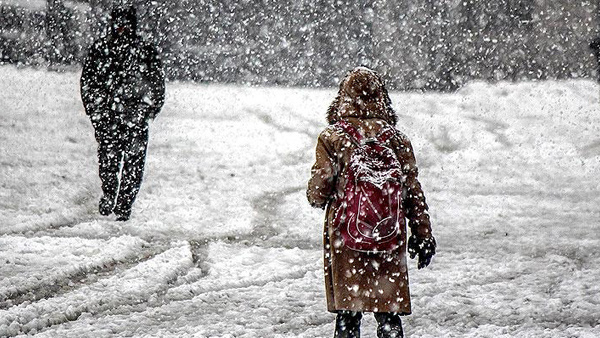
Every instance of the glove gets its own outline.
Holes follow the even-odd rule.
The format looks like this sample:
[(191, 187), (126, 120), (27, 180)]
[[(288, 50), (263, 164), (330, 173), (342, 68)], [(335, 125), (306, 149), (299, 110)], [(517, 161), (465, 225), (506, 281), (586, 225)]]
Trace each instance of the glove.
[(433, 256), (435, 255), (436, 251), (436, 242), (433, 236), (425, 239), (421, 239), (411, 235), (408, 242), (408, 251), (411, 259), (414, 259), (418, 254), (418, 269), (421, 269), (429, 265)]

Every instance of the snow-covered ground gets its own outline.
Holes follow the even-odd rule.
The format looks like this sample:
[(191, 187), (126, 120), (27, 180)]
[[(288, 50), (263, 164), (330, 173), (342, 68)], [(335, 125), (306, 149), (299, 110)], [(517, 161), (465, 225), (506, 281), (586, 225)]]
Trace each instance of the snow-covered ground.
[[(318, 132), (325, 127), (324, 114), (335, 90), (260, 88), (169, 83), (166, 106), (152, 126), (145, 180), (130, 222), (120, 223), (96, 213), (100, 193), (92, 128), (80, 103), (77, 74), (61, 74), (2, 66), (0, 76), (0, 336), (35, 334), (44, 337), (154, 336), (161, 337), (332, 337), (334, 316), (326, 311), (321, 262), (322, 211), (309, 208), (304, 195)], [(399, 126), (413, 141), (440, 251), (429, 268), (417, 271), (412, 260), (410, 275), (414, 314), (403, 319), (408, 337), (600, 337), (600, 88), (591, 81), (579, 81), (508, 84), (472, 83), (455, 94), (393, 93), (392, 98), (400, 117)], [(363, 337), (376, 337), (373, 316), (364, 316)]]

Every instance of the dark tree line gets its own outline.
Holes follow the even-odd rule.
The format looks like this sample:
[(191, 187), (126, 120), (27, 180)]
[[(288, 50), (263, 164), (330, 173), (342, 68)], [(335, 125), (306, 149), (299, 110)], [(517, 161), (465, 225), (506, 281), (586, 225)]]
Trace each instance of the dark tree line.
[[(557, 79), (595, 76), (595, 61), (587, 46), (598, 33), (598, 5), (591, 1), (498, 0), (494, 1), (454, 0), (371, 0), (367, 1), (283, 0), (240, 1), (236, 0), (187, 0), (165, 1), (131, 0), (137, 4), (142, 34), (157, 44), (162, 53), (168, 78), (185, 80), (280, 85), (335, 86), (344, 72), (359, 64), (370, 66), (381, 71), (392, 89), (452, 90), (472, 79), (494, 80)], [(26, 8), (0, 4), (0, 57), (3, 62), (36, 65), (75, 65), (82, 60), (91, 41), (103, 32), (112, 0), (71, 1), (47, 0), (45, 8)]]

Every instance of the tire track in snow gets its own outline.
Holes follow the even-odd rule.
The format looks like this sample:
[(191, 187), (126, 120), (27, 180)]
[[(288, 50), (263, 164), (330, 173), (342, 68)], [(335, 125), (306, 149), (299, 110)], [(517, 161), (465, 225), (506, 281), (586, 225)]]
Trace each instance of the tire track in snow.
[[(281, 201), (287, 196), (302, 191), (305, 187), (286, 187), (276, 191), (269, 191), (261, 193), (252, 200), (252, 208), (257, 213), (252, 222), (254, 227), (248, 234), (232, 236), (218, 236), (192, 240), (189, 241), (194, 261), (202, 272), (184, 278), (186, 283), (168, 290), (165, 296), (166, 301), (173, 301), (190, 299), (202, 293), (254, 286), (263, 286), (270, 282), (301, 278), (309, 271), (314, 271), (320, 268), (317, 264), (310, 264), (295, 268), (282, 275), (271, 275), (255, 279), (243, 279), (230, 283), (210, 282), (201, 280), (209, 275), (209, 267), (205, 261), (208, 257), (208, 247), (211, 243), (220, 242), (228, 244), (240, 244), (249, 247), (253, 246), (263, 248), (283, 248), (314, 249), (314, 245), (303, 239), (276, 238), (282, 233), (276, 224), (281, 217), (280, 213)], [(179, 292), (180, 296), (173, 296)]]
[[(314, 328), (324, 324), (331, 324), (331, 319), (314, 313), (315, 304), (320, 304), (320, 291), (312, 287), (318, 278), (314, 270), (307, 273), (260, 283), (248, 279), (248, 284), (237, 287), (228, 282), (234, 282), (233, 278), (222, 282), (223, 287), (219, 287), (214, 280), (209, 281), (213, 289), (204, 289), (197, 295), (188, 294), (180, 300), (173, 300), (168, 297), (157, 297), (147, 304), (126, 306), (113, 311), (108, 311), (99, 316), (86, 316), (71, 325), (56, 327), (40, 335), (46, 337), (62, 336), (69, 337), (89, 336), (94, 327), (110, 327), (113, 332), (118, 332), (120, 336), (159, 337), (189, 337), (193, 336), (208, 337), (277, 337), (282, 334), (287, 337), (296, 336), (308, 328)], [(313, 313), (306, 320), (300, 316), (308, 311)], [(290, 293), (301, 293), (301, 298), (290, 298)], [(238, 249), (234, 249), (231, 253), (235, 255)], [(276, 299), (272, 298), (271, 294), (277, 294)], [(209, 286), (204, 280), (202, 285)]]
[[(0, 291), (0, 309), (6, 309), (27, 302), (37, 301), (44, 298), (48, 298), (63, 294), (81, 286), (98, 280), (105, 276), (151, 258), (160, 253), (156, 247), (149, 246), (147, 242), (134, 237), (124, 236), (109, 241), (103, 249), (103, 254), (95, 255), (91, 262), (87, 262), (82, 265), (73, 265), (61, 270), (47, 274), (40, 279), (30, 278), (23, 284), (17, 284)], [(126, 250), (121, 249), (128, 241), (133, 241)], [(118, 253), (113, 257), (112, 252)]]
[[(253, 199), (252, 206), (258, 216), (253, 221), (254, 227), (249, 237), (259, 237), (263, 242), (256, 242), (256, 239), (249, 240), (250, 243), (264, 247), (297, 247), (305, 249), (314, 249), (315, 245), (306, 240), (295, 238), (278, 238), (281, 232), (276, 226), (279, 219), (283, 219), (279, 208), (283, 205), (280, 201), (289, 195), (305, 190), (306, 186), (297, 186), (293, 187), (286, 187), (274, 192), (266, 192)], [(310, 155), (316, 143), (316, 139), (324, 126), (314, 120), (309, 120), (298, 114), (292, 114), (293, 118), (301, 121), (296, 124), (297, 128), (291, 127), (277, 122), (272, 116), (267, 113), (255, 108), (246, 108), (247, 112), (253, 115), (265, 124), (274, 128), (280, 132), (297, 133), (305, 135), (312, 141), (302, 148), (290, 153), (284, 154), (282, 160), (282, 165), (296, 165), (300, 163), (305, 163), (310, 166), (313, 157)], [(290, 109), (283, 108), (288, 113)]]
[(75, 320), (82, 314), (86, 312), (96, 314), (123, 306), (146, 302), (153, 295), (165, 291), (174, 280), (193, 265), (189, 244), (186, 243), (180, 246), (172, 248), (156, 256), (114, 276), (80, 288), (56, 297), (29, 304), (22, 304), (6, 310), (0, 310), (0, 335), (9, 337), (38, 331), (59, 324)]
[(279, 209), (281, 205), (281, 200), (287, 196), (300, 191), (305, 187), (287, 187), (277, 191), (264, 192), (253, 199), (252, 206), (257, 215), (253, 220), (253, 228), (249, 235), (250, 237), (264, 241), (279, 234), (279, 232), (274, 225), (276, 225), (279, 218)]
[(597, 140), (583, 147), (579, 150), (582, 155), (583, 156), (587, 158), (595, 157), (600, 155), (600, 140)]
[(89, 187), (84, 187), (77, 193), (64, 203), (69, 206), (60, 212), (56, 212), (45, 215), (39, 215), (44, 219), (32, 218), (27, 220), (19, 224), (10, 225), (7, 227), (0, 229), (0, 235), (17, 235), (29, 237), (39, 237), (39, 233), (44, 234), (44, 232), (49, 233), (68, 227), (73, 227), (79, 224), (97, 219), (95, 213), (97, 205), (92, 208), (88, 202), (93, 199), (93, 190)]
[(203, 254), (199, 252), (208, 245), (213, 242), (222, 242), (232, 244), (238, 243), (250, 246), (267, 247), (291, 247), (298, 247), (302, 248), (307, 245), (306, 241), (298, 240), (294, 240), (289, 243), (282, 241), (272, 241), (273, 238), (282, 234), (277, 227), (278, 221), (281, 217), (280, 214), (281, 200), (292, 194), (302, 191), (306, 187), (286, 187), (276, 191), (269, 191), (261, 193), (252, 200), (252, 207), (256, 214), (255, 218), (252, 221), (252, 230), (246, 234), (234, 235), (212, 236), (190, 239), (189, 242), (193, 252), (198, 252), (198, 254), (195, 253), (196, 261), (200, 261)]
[(165, 299), (169, 301), (181, 301), (191, 299), (199, 295), (208, 293), (245, 288), (255, 286), (263, 286), (272, 282), (278, 282), (290, 279), (298, 279), (304, 277), (305, 274), (309, 272), (318, 270), (320, 268), (317, 264), (311, 263), (303, 266), (291, 269), (291, 270), (281, 274), (275, 274), (256, 279), (252, 278), (241, 279), (224, 283), (221, 281), (215, 280), (191, 284), (186, 284), (171, 289), (165, 294)]
[(504, 132), (508, 127), (508, 125), (499, 121), (494, 120), (490, 118), (485, 118), (474, 116), (470, 116), (469, 119), (476, 122), (480, 122), (485, 124), (485, 130), (494, 135), (500, 144), (507, 148), (509, 148), (513, 146), (512, 142), (509, 139)]
[(264, 248), (273, 247), (295, 247), (303, 249), (312, 249), (314, 245), (310, 245), (306, 240), (299, 239), (293, 240), (290, 239), (272, 240), (282, 233), (273, 225), (277, 219), (279, 214), (280, 200), (291, 194), (301, 191), (305, 187), (288, 187), (277, 191), (270, 191), (262, 193), (253, 199), (252, 206), (255, 211), (257, 216), (252, 221), (253, 225), (252, 230), (246, 234), (237, 235), (209, 236), (202, 238), (197, 238), (188, 240), (194, 263), (199, 267), (202, 272), (190, 276), (185, 279), (187, 283), (195, 282), (207, 276), (208, 267), (205, 261), (208, 255), (208, 247), (211, 243), (220, 242), (228, 244), (242, 244), (248, 246), (256, 246)]
[(75, 212), (66, 216), (54, 214), (42, 222), (36, 219), (27, 221), (25, 222), (11, 227), (5, 231), (0, 231), (0, 235), (16, 235), (28, 237), (38, 237), (41, 235), (46, 235), (54, 231), (56, 231), (66, 227), (73, 227), (81, 223), (92, 221), (96, 219), (95, 217), (91, 216), (83, 217), (83, 215), (87, 215), (86, 208), (81, 207)]
[(320, 255), (311, 250), (278, 248), (267, 248), (256, 245), (249, 246), (242, 243), (229, 244), (221, 242), (212, 243), (206, 250), (207, 253), (205, 259), (210, 266), (207, 266), (207, 278), (178, 286), (168, 290), (164, 298), (170, 301), (176, 301), (190, 299), (205, 293), (226, 290), (244, 288), (251, 286), (262, 286), (270, 282), (302, 278), (307, 272), (318, 270), (320, 265)]
[(287, 225), (285, 215), (282, 214), (281, 209), (285, 204), (281, 202), (288, 196), (302, 191), (306, 188), (303, 186), (297, 186), (295, 187), (287, 187), (274, 192), (265, 192), (254, 199), (252, 203), (253, 209), (256, 211), (257, 215), (253, 221), (254, 225), (253, 230), (246, 236), (250, 237), (249, 243), (261, 247), (275, 247), (310, 249), (314, 249), (315, 245), (310, 241), (303, 238), (293, 238), (289, 237), (282, 231)]
[(311, 128), (304, 129), (298, 128), (299, 129), (294, 128), (278, 123), (276, 123), (272, 116), (271, 116), (266, 113), (264, 113), (257, 109), (251, 109), (249, 108), (245, 110), (256, 117), (265, 124), (275, 128), (280, 131), (283, 132), (299, 133), (307, 136), (311, 139), (316, 139), (318, 135), (318, 127), (314, 122), (303, 119), (302, 120), (307, 123), (309, 127), (313, 127), (314, 131), (307, 130)]

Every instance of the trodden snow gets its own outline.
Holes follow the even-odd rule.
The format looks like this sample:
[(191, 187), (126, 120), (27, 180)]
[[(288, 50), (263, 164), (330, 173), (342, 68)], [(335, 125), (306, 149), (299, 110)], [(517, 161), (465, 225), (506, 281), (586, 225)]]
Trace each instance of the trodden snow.
[[(323, 211), (311, 209), (304, 197), (317, 135), (325, 126), (325, 110), (335, 94), (335, 89), (265, 88), (207, 84), (169, 83), (165, 108), (152, 125), (145, 179), (130, 221), (123, 223), (97, 215), (97, 204), (100, 194), (93, 130), (80, 102), (77, 73), (62, 74), (3, 66), (0, 75), (0, 337), (36, 334), (42, 337), (332, 337), (334, 316), (326, 311), (323, 286), (321, 240)], [(412, 139), (420, 170), (420, 178), (430, 205), (438, 252), (429, 268), (417, 271), (415, 261), (409, 261), (413, 314), (403, 319), (407, 337), (600, 337), (600, 309), (600, 88), (591, 80), (497, 83), (472, 83), (452, 94), (391, 93), (399, 118), (399, 128)], [(363, 337), (376, 337), (373, 316), (364, 316)]]

